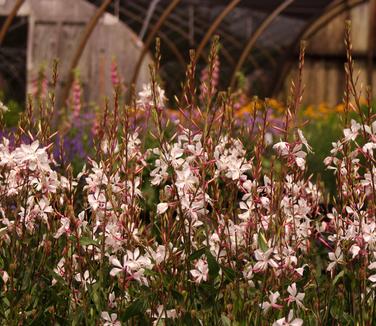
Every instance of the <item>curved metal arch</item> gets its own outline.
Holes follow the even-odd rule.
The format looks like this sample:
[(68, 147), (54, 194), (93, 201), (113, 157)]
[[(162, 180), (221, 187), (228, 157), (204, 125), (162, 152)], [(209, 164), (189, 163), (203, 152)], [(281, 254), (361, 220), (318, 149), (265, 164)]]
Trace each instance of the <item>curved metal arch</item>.
[(25, 0), (17, 0), (14, 6), (9, 14), (6, 19), (6, 20), (1, 28), (0, 33), (0, 46), (1, 46), (10, 27), (12, 23), (18, 12)]
[(197, 58), (199, 58), (206, 45), (210, 39), (212, 35), (226, 16), (239, 4), (241, 0), (232, 0), (223, 10), (216, 18), (209, 28), (207, 32), (204, 36), (199, 45), (196, 51), (195, 61), (197, 61)]
[[(242, 43), (230, 34), (223, 30), (219, 27), (216, 31), (219, 35), (228, 41), (235, 46), (240, 47)], [(180, 9), (181, 8), (177, 8), (177, 10), (169, 15), (169, 19), (173, 21), (178, 24), (182, 21), (186, 20), (185, 16), (181, 14)], [(195, 15), (195, 21), (199, 27), (199, 32), (204, 35), (209, 26), (203, 20), (200, 15)], [(142, 10), (143, 8), (142, 6), (133, 2), (129, 2), (128, 6), (129, 5), (138, 10)], [(167, 21), (166, 20), (165, 25), (173, 29), (178, 28), (175, 24)], [(156, 7), (155, 12), (158, 14), (162, 14), (162, 9)], [(189, 35), (187, 33), (188, 37), (189, 39)], [(181, 28), (178, 29), (182, 30)]]
[[(264, 56), (270, 63), (273, 67), (277, 66), (278, 62), (277, 61), (267, 50), (262, 47), (258, 47), (255, 45), (253, 49), (256, 50), (260, 51), (260, 54)], [(252, 55), (253, 54), (248, 54), (248, 56), (245, 62), (250, 61), (251, 65), (257, 69), (261, 68), (260, 67), (259, 63), (257, 61)], [(271, 47), (280, 53), (281, 52), (281, 48), (279, 46), (275, 45), (274, 45)]]
[[(183, 30), (174, 24), (170, 22), (166, 19), (164, 23), (165, 26), (178, 33), (185, 39), (189, 41), (190, 39), (189, 35)], [(222, 52), (223, 56), (230, 65), (232, 66), (235, 64), (235, 60), (231, 54), (226, 48), (222, 48)], [(133, 7), (134, 9), (141, 10), (142, 6), (133, 3), (129, 3), (129, 5)], [(203, 60), (207, 61), (207, 57), (204, 51), (200, 52), (200, 56)], [(155, 12), (163, 14), (160, 9), (157, 8)], [(171, 12), (167, 19), (171, 19), (173, 15)], [(158, 33), (161, 37), (162, 39), (162, 35), (160, 31)], [(176, 50), (175, 51), (176, 53), (177, 48), (175, 45)], [(140, 20), (138, 19), (134, 19), (138, 21)], [(167, 46), (170, 46), (167, 44), (166, 42)]]
[[(177, 25), (170, 22), (166, 19), (166, 21), (164, 23), (165, 27), (166, 26), (180, 35), (185, 39), (189, 39), (189, 34)], [(129, 2), (128, 5), (139, 11), (142, 10), (143, 7), (137, 3)], [(142, 23), (144, 20), (145, 19), (136, 14), (133, 14), (138, 17), (135, 20)], [(163, 9), (162, 12), (159, 8), (155, 8), (155, 12), (163, 14)], [(121, 14), (125, 12), (125, 9), (121, 7), (120, 10)], [(172, 14), (170, 14), (169, 17), (170, 18)], [(155, 17), (151, 17), (152, 19)], [(141, 18), (141, 22), (140, 20)]]
[(149, 47), (151, 44), (155, 36), (168, 17), (170, 13), (174, 10), (181, 0), (173, 0), (165, 10), (156, 23), (153, 28), (148, 35), (141, 52), (134, 71), (133, 76), (131, 80), (131, 85), (136, 83), (141, 66), (144, 58), (148, 51)]
[[(222, 38), (226, 40), (231, 44), (236, 47), (240, 48), (242, 43), (238, 40), (232, 35), (223, 29), (219, 26), (216, 30), (216, 33)], [(195, 16), (195, 23), (198, 24), (194, 27), (196, 28), (198, 27), (199, 32), (203, 35), (205, 35), (205, 31), (211, 26), (207, 25), (203, 18), (197, 13)], [(170, 18), (177, 22), (187, 18), (184, 17), (184, 16), (177, 11), (177, 13), (173, 15), (170, 15)], [(177, 17), (174, 16), (176, 15)]]
[[(278, 62), (277, 61), (269, 51), (270, 50), (263, 48), (265, 47), (258, 47), (254, 46), (254, 49), (260, 51), (261, 54), (265, 57), (266, 57), (269, 62), (270, 62), (273, 67), (277, 66)], [(279, 53), (281, 52), (281, 48), (275, 45), (271, 46), (272, 51), (273, 49), (279, 52)]]
[[(184, 71), (186, 66), (186, 61), (184, 57), (180, 51), (179, 51), (177, 46), (173, 43), (166, 33), (162, 32), (163, 31), (158, 31), (157, 33), (166, 44), (171, 50), (175, 55), (180, 63), (184, 62)], [(143, 21), (143, 18), (140, 16), (136, 14), (126, 10), (122, 7), (120, 7), (120, 13), (140, 23), (144, 22)], [(168, 27), (175, 31), (183, 37), (184, 39), (189, 40), (189, 35), (181, 29), (176, 27), (175, 25), (167, 21), (164, 24)], [(201, 58), (205, 59), (205, 54), (203, 53)], [(175, 49), (172, 48), (174, 47)]]
[[(216, 33), (220, 36), (221, 40), (222, 38), (226, 40), (235, 47), (240, 48), (241, 48), (242, 44), (242, 42), (238, 40), (232, 35), (219, 26), (216, 30)], [(200, 24), (201, 28), (201, 29), (205, 29), (206, 27), (204, 22), (200, 15), (198, 15), (194, 18), (197, 22), (197, 24)]]
[[(174, 24), (166, 20), (164, 24), (164, 25), (180, 34), (183, 38), (189, 41), (190, 39), (189, 34)], [(229, 64), (233, 66), (235, 64), (235, 60), (233, 56), (231, 54), (226, 48), (222, 48), (222, 53), (224, 57)], [(134, 3), (130, 2), (129, 5), (138, 10), (142, 10), (142, 6), (138, 5)], [(202, 51), (200, 55), (203, 60), (207, 61), (207, 57), (204, 51)], [(176, 15), (172, 13), (169, 15), (169, 19), (173, 19), (174, 17), (174, 22), (178, 20), (173, 16)], [(155, 12), (158, 13), (162, 13), (160, 9), (156, 8)], [(180, 19), (184, 19), (185, 18), (177, 13), (175, 14), (179, 15)], [(220, 35), (225, 35), (221, 32), (219, 32)], [(227, 36), (223, 36), (226, 37), (227, 39)], [(229, 40), (232, 41), (234, 40)]]
[(93, 31), (99, 20), (110, 4), (113, 0), (104, 0), (100, 7), (96, 11), (95, 13), (87, 24), (82, 34), (80, 41), (73, 57), (67, 73), (68, 77), (67, 82), (62, 94), (62, 98), (63, 102), (62, 101), (63, 106), (69, 95), (69, 93), (73, 80), (73, 71), (78, 64), (87, 43)]
[(347, 10), (349, 10), (369, 1), (370, 0), (342, 0), (328, 6), (324, 12), (317, 17), (303, 29), (303, 30), (294, 41), (284, 57), (284, 64), (280, 71), (276, 75), (275, 82), (273, 82), (270, 94), (274, 96), (278, 93), (282, 86), (285, 79), (288, 75), (292, 68), (293, 64), (292, 60), (287, 60), (287, 56), (291, 56), (298, 47), (299, 42), (303, 39), (307, 39), (311, 37), (327, 24), (331, 20), (335, 18)]
[(262, 22), (251, 36), (248, 41), (240, 56), (236, 66), (232, 74), (230, 81), (230, 85), (231, 89), (235, 84), (237, 71), (241, 71), (240, 70), (257, 40), (261, 35), (270, 25), (279, 14), (291, 4), (295, 0), (286, 0), (273, 10)]
[[(184, 70), (185, 70), (186, 66), (186, 62), (183, 56), (177, 47), (170, 39), (166, 34), (159, 30), (158, 34), (161, 38), (163, 42), (167, 45), (174, 54), (176, 56), (177, 60)], [(136, 21), (141, 22), (143, 21), (143, 18), (139, 16), (128, 11), (121, 7), (120, 9), (120, 13)]]

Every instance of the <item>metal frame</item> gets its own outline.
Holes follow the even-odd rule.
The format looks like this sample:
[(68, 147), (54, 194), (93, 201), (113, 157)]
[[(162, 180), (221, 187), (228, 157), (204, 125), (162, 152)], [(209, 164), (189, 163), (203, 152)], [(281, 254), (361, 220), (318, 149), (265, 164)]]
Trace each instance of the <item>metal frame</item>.
[(256, 42), (263, 32), (267, 29), (277, 16), (291, 4), (295, 0), (286, 0), (283, 2), (268, 15), (266, 17), (263, 21), (258, 27), (248, 40), (246, 45), (243, 50), (241, 54), (234, 70), (233, 71), (232, 76), (230, 82), (230, 86), (231, 88), (235, 85), (237, 72), (240, 71), (249, 54), (253, 48)]
[(63, 99), (62, 105), (64, 105), (69, 96), (69, 92), (73, 81), (73, 71), (77, 66), (87, 43), (91, 35), (99, 20), (106, 10), (109, 5), (111, 4), (112, 0), (104, 0), (100, 7), (98, 8), (93, 16), (87, 24), (83, 32), (79, 43), (67, 72), (67, 79), (65, 87), (62, 94), (62, 101)]
[[(183, 70), (185, 70), (186, 64), (184, 57), (181, 53), (176, 45), (170, 39), (166, 34), (159, 30), (158, 34), (161, 38), (164, 43), (168, 46), (177, 59), (177, 60), (180, 64), (182, 66)], [(120, 13), (136, 21), (141, 22), (143, 21), (142, 17), (139, 16), (124, 9), (124, 8), (120, 7)]]
[(196, 51), (196, 56), (195, 54), (196, 61), (198, 57), (199, 58), (202, 52), (213, 34), (225, 17), (242, 1), (240, 0), (232, 0), (223, 10), (216, 18), (209, 28), (207, 32), (204, 36), (199, 45)]
[(368, 2), (370, 0), (342, 0), (336, 2), (333, 4), (328, 6), (324, 12), (317, 17), (303, 29), (303, 30), (292, 44), (289, 50), (285, 54), (283, 58), (283, 64), (282, 68), (278, 71), (276, 71), (276, 75), (274, 81), (271, 85), (271, 95), (274, 96), (279, 92), (283, 85), (283, 81), (285, 80), (292, 68), (293, 64), (289, 58), (297, 51), (300, 41), (304, 39), (306, 40), (310, 38), (322, 28), (330, 21), (342, 13), (364, 3)]
[(182, 0), (172, 0), (172, 1), (169, 5), (164, 11), (148, 35), (148, 36), (145, 42), (134, 71), (133, 76), (131, 80), (131, 85), (136, 84), (140, 69), (144, 58), (147, 53), (150, 46), (155, 36), (158, 32), (170, 14), (180, 2)]
[[(240, 41), (220, 26), (223, 21), (239, 4), (242, 0), (231, 0), (209, 24), (202, 16), (195, 17), (199, 33), (202, 37), (200, 42), (196, 48), (196, 62), (202, 59), (206, 60), (205, 49), (213, 34), (217, 32), (231, 47), (222, 47), (221, 52), (226, 61), (234, 68), (229, 83), (230, 87), (234, 87), (236, 82), (236, 76), (248, 59), (257, 67), (257, 63), (250, 54), (256, 47), (257, 41), (264, 32), (283, 11), (295, 1), (293, 0), (284, 0), (272, 11), (268, 14), (247, 41), (238, 59), (234, 58), (231, 52), (240, 49)], [(274, 81), (271, 85), (270, 93), (274, 95), (280, 90), (293, 65), (290, 57), (296, 53), (300, 39), (307, 39), (311, 37), (331, 20), (344, 12), (369, 1), (374, 5), (370, 16), (371, 20), (368, 55), (368, 81), (372, 82), (373, 57), (375, 49), (376, 22), (376, 0), (335, 0), (310, 22), (306, 26), (281, 58), (283, 64), (274, 77)], [(179, 48), (169, 35), (169, 31), (174, 31), (190, 44), (191, 35), (183, 29), (186, 24), (178, 26), (179, 20), (184, 21), (184, 13), (180, 10), (174, 12), (175, 8), (180, 4), (182, 0), (170, 0), (165, 9), (155, 8), (160, 16), (148, 33), (135, 67), (131, 80), (131, 84), (136, 84), (142, 63), (150, 48), (156, 35), (159, 35), (181, 66), (185, 68), (186, 61)], [(73, 79), (73, 71), (78, 64), (90, 37), (100, 18), (112, 3), (112, 0), (103, 0), (83, 31), (69, 66), (69, 70), (64, 72), (68, 78), (62, 93), (63, 105), (68, 97)], [(12, 9), (0, 30), (0, 46), (1, 46), (14, 19), (25, 0), (16, 0)], [(121, 14), (141, 23), (144, 18), (120, 6)], [(272, 65), (276, 64), (274, 59), (265, 49), (260, 48), (261, 53), (269, 60)], [(142, 6), (137, 3), (131, 3), (133, 7), (142, 10)], [(168, 27), (162, 32), (162, 26)]]
[(6, 20), (1, 28), (0, 33), (0, 46), (1, 46), (10, 27), (14, 19), (17, 15), (18, 12), (25, 0), (17, 0), (12, 10), (8, 16), (7, 16)]

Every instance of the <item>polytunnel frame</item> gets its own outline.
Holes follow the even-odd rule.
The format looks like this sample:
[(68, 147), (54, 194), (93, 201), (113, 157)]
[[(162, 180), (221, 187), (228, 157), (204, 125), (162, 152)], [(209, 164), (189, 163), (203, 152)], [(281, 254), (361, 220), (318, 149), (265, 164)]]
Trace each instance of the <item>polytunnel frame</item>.
[(235, 68), (233, 71), (232, 76), (230, 80), (230, 87), (233, 88), (235, 84), (238, 71), (240, 71), (244, 63), (249, 55), (255, 44), (258, 39), (262, 34), (271, 24), (278, 15), (291, 4), (295, 1), (293, 0), (286, 0), (278, 6), (268, 15), (265, 18), (258, 27), (251, 35), (247, 42), (247, 43), (242, 52)]
[[(285, 57), (294, 53), (301, 39), (306, 39), (313, 35), (330, 21), (345, 11), (371, 0), (343, 0), (335, 2), (325, 8), (324, 12), (320, 14), (309, 23), (299, 35), (286, 53)], [(166, 44), (176, 56), (180, 64), (183, 64), (182, 59), (183, 57), (177, 47), (160, 30), (163, 25), (171, 13), (182, 0), (173, 0), (163, 12), (154, 26), (148, 34), (137, 62), (132, 79), (132, 84), (136, 83), (143, 60), (149, 49), (157, 33), (164, 39)], [(85, 47), (95, 27), (98, 23), (100, 18), (112, 2), (112, 0), (104, 0), (101, 5), (96, 11), (85, 27), (70, 65), (67, 72), (68, 80), (63, 92), (63, 104), (68, 97), (71, 85), (73, 81), (73, 71), (79, 62)], [(256, 30), (252, 33), (240, 55), (230, 81), (230, 85), (234, 86), (237, 72), (241, 69), (247, 58), (254, 47), (257, 40), (265, 30), (280, 13), (291, 4), (295, 0), (286, 0), (265, 17), (265, 18)], [(211, 24), (196, 50), (196, 60), (200, 57), (211, 37), (224, 19), (242, 0), (232, 0), (220, 13)], [(0, 31), (0, 47), (5, 37), (11, 24), (25, 0), (17, 0)], [(293, 64), (285, 59), (285, 63), (275, 79), (274, 86), (271, 90), (273, 95), (282, 88), (283, 81), (291, 70)]]
[(322, 13), (317, 17), (313, 19), (311, 23), (308, 24), (291, 44), (290, 48), (285, 54), (284, 59), (284, 63), (282, 67), (279, 71), (275, 71), (276, 74), (274, 80), (271, 84), (271, 91), (269, 92), (272, 96), (276, 96), (280, 91), (283, 86), (283, 82), (287, 77), (292, 69), (294, 64), (291, 60), (288, 60), (290, 56), (294, 55), (298, 48), (301, 41), (303, 40), (307, 40), (328, 24), (330, 21), (346, 11), (354, 8), (360, 5), (370, 1), (371, 0), (342, 0), (328, 7), (327, 10)]
[(10, 27), (14, 19), (17, 15), (18, 12), (25, 0), (17, 0), (14, 6), (9, 14), (6, 19), (6, 20), (1, 28), (0, 33), (0, 46), (1, 46)]

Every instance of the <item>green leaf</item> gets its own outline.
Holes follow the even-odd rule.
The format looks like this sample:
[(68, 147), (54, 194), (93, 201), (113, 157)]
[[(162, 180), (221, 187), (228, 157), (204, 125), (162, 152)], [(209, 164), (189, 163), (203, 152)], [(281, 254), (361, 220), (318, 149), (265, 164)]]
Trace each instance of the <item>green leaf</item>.
[(340, 317), (341, 317), (342, 313), (341, 315), (341, 309), (338, 305), (334, 304), (332, 305), (331, 305), (330, 309), (330, 313), (333, 318), (336, 319)]
[(221, 317), (222, 324), (225, 326), (231, 326), (231, 321), (226, 315), (222, 314)]
[(235, 280), (236, 276), (236, 272), (232, 269), (228, 267), (222, 267), (222, 268), (225, 278), (231, 282)]
[(264, 234), (261, 231), (258, 235), (258, 241), (259, 249), (260, 247), (262, 251), (265, 252), (269, 249), (268, 244), (267, 246), (267, 241)]
[(136, 300), (130, 304), (121, 316), (122, 321), (126, 321), (132, 317), (138, 315), (143, 314), (145, 310), (145, 306), (143, 300), (139, 299)]
[(194, 252), (189, 256), (189, 261), (192, 261), (201, 257), (205, 252), (207, 248), (208, 247), (203, 247)]
[(205, 253), (205, 254), (207, 258), (209, 270), (209, 275), (211, 278), (215, 278), (219, 274), (220, 266), (215, 258), (211, 253), (209, 249), (207, 249)]
[(80, 238), (80, 244), (83, 246), (93, 245), (98, 247), (99, 245), (99, 244), (98, 240), (95, 240), (91, 238), (87, 237), (84, 237)]
[(175, 290), (172, 290), (171, 292), (172, 296), (177, 302), (182, 303), (184, 300), (184, 296), (182, 294)]
[(105, 297), (104, 296), (101, 292), (102, 292), (101, 290), (100, 283), (96, 283), (92, 285), (91, 297), (98, 311), (99, 311), (102, 309), (101, 298)]
[(341, 272), (337, 274), (333, 281), (333, 285), (334, 287), (339, 280), (341, 278), (344, 276), (344, 270), (341, 271)]

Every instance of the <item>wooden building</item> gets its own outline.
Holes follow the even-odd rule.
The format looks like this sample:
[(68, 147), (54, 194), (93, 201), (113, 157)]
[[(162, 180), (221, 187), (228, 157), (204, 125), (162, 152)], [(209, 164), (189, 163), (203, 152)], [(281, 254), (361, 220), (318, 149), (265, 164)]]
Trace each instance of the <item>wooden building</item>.
[[(98, 9), (95, 5), (83, 0), (25, 0), (17, 13), (17, 18), (8, 31), (1, 50), (6, 52), (6, 44), (15, 40), (15, 32), (24, 26), (23, 33), (27, 33), (25, 44), (18, 44), (18, 52), (10, 56), (8, 62), (3, 61), (3, 65), (8, 70), (15, 55), (19, 55), (24, 62), (19, 62), (21, 72), (13, 71), (22, 74), (22, 63), (26, 69), (25, 82), (25, 93), (33, 92), (34, 82), (43, 66), (47, 74), (51, 74), (51, 66), (54, 59), (59, 59), (59, 82), (57, 95), (58, 103), (62, 104), (73, 58), (77, 50), (84, 31), (88, 23)], [(111, 64), (115, 59), (120, 74), (126, 84), (130, 81), (143, 45), (134, 32), (115, 16), (106, 11), (95, 26), (81, 55), (77, 67), (84, 90), (83, 94), (85, 103), (95, 102), (100, 104), (104, 96), (112, 96), (111, 71)], [(151, 62), (151, 56), (147, 53), (139, 72), (139, 77), (136, 85), (138, 89), (149, 79), (149, 70), (148, 66)], [(14, 7), (16, 0), (0, 0), (0, 13), (4, 21)]]
[[(303, 75), (303, 82), (305, 86), (303, 101), (304, 104), (316, 104), (325, 103), (332, 106), (340, 103), (343, 97), (346, 83), (344, 65), (346, 61), (346, 51), (344, 42), (345, 36), (345, 24), (346, 20), (351, 20), (351, 35), (353, 51), (353, 58), (355, 62), (355, 73), (359, 75), (359, 80), (358, 84), (359, 88), (363, 87), (363, 94), (365, 98), (366, 85), (376, 87), (375, 42), (375, 32), (374, 19), (376, 19), (375, 13), (375, 9), (372, 9), (373, 1), (361, 3), (353, 8), (343, 12), (325, 24), (315, 33), (307, 39), (307, 45)], [(286, 94), (290, 86), (291, 79), (296, 70), (294, 68), (287, 77), (283, 76), (284, 90), (282, 91)], [(297, 52), (290, 59), (295, 67), (298, 65), (298, 57)]]

